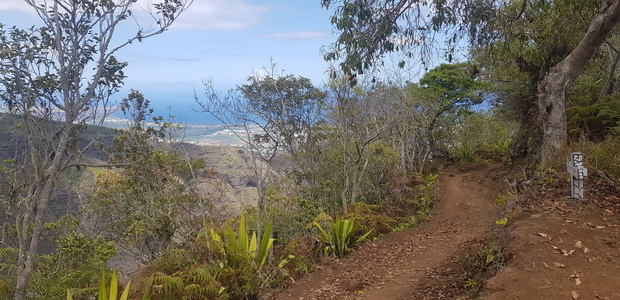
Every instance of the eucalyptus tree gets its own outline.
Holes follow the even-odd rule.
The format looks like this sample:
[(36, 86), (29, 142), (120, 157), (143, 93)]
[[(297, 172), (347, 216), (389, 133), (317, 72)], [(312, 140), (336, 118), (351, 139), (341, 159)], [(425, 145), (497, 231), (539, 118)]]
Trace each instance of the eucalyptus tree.
[[(306, 162), (302, 162), (302, 153), (308, 153), (314, 140), (315, 127), (323, 117), (323, 105), (326, 97), (326, 93), (315, 87), (309, 79), (299, 76), (278, 74), (273, 63), (271, 68), (265, 70), (265, 75), (248, 77), (248, 84), (242, 85), (223, 94), (215, 90), (211, 82), (205, 82), (204, 101), (196, 96), (196, 100), (203, 111), (210, 114), (224, 125), (244, 143), (250, 151), (251, 157), (251, 166), (256, 176), (257, 183), (256, 187), (258, 192), (257, 205), (259, 213), (258, 222), (267, 217), (267, 207), (265, 201), (265, 192), (267, 187), (273, 180), (274, 175), (271, 164), (278, 154), (290, 154), (297, 168), (307, 166)], [(260, 230), (261, 224), (256, 227)]]
[[(539, 9), (535, 4), (542, 4), (546, 6), (572, 6), (586, 4), (587, 9), (581, 12), (591, 14), (590, 22), (579, 32), (581, 39), (562, 60), (544, 70), (536, 88), (536, 99), (541, 127), (542, 142), (540, 149), (541, 162), (550, 162), (567, 141), (565, 104), (566, 100), (566, 90), (583, 71), (587, 64), (615, 26), (620, 22), (620, 0), (599, 1), (593, 0), (534, 1), (530, 0), (393, 0), (362, 1), (322, 0), (322, 6), (336, 9), (331, 21), (340, 34), (332, 49), (325, 54), (325, 59), (341, 61), (341, 69), (348, 75), (355, 75), (369, 68), (386, 53), (397, 51), (403, 51), (411, 56), (419, 56), (423, 62), (427, 62), (434, 47), (438, 46), (438, 36), (445, 37), (448, 43), (446, 51), (450, 60), (462, 37), (468, 37), (470, 44), (486, 44), (503, 38), (496, 29), (498, 23), (510, 27), (530, 10)], [(503, 7), (519, 7), (516, 15), (501, 15)], [(527, 35), (515, 29), (511, 34), (523, 35), (523, 44), (528, 42)]]
[(342, 183), (340, 190), (340, 199), (343, 210), (346, 214), (348, 204), (357, 202), (359, 194), (362, 190), (362, 181), (368, 169), (372, 157), (371, 146), (374, 142), (388, 137), (393, 129), (397, 127), (405, 120), (408, 111), (403, 100), (403, 94), (401, 88), (380, 84), (363, 83), (360, 81), (352, 87), (348, 79), (342, 78), (330, 83), (330, 95), (328, 103), (329, 114), (328, 122), (341, 152), (340, 158), (341, 160), (339, 173)]
[[(15, 299), (26, 299), (28, 283), (34, 267), (47, 208), (52, 197), (60, 175), (69, 167), (78, 163), (82, 153), (95, 142), (78, 143), (85, 124), (101, 122), (109, 112), (109, 98), (122, 86), (125, 76), (122, 69), (128, 64), (118, 61), (114, 56), (119, 50), (142, 40), (165, 32), (193, 0), (163, 0), (155, 2), (146, 9), (134, 9), (139, 6), (137, 0), (24, 0), (42, 20), (42, 26), (24, 29), (0, 27), (0, 96), (11, 112), (22, 115), (21, 127), (27, 138), (28, 163), (33, 171), (29, 184), (17, 206), (18, 211), (16, 223), (19, 250)], [(135, 26), (131, 32), (123, 36), (124, 25)]]

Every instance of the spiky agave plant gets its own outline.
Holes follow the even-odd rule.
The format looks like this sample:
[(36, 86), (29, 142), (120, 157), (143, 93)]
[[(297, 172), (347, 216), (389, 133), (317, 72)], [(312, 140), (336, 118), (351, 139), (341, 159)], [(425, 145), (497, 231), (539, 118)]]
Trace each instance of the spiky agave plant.
[(351, 252), (350, 247), (356, 245), (365, 240), (372, 231), (372, 229), (354, 241), (352, 239), (356, 231), (356, 227), (353, 220), (337, 217), (335, 221), (329, 224), (329, 231), (324, 230), (319, 223), (315, 222), (313, 223), (319, 232), (319, 240), (325, 245), (324, 250), (324, 255), (334, 255), (340, 258), (341, 257)]
[[(128, 282), (119, 299), (118, 297), (118, 285), (116, 273), (112, 273), (109, 290), (109, 298), (106, 286), (105, 272), (102, 272), (99, 289), (98, 296), (98, 300), (127, 300), (129, 294), (130, 282)], [(67, 290), (67, 300), (74, 300), (72, 295), (71, 290)]]
[(226, 256), (232, 255), (235, 253), (243, 253), (248, 255), (253, 258), (259, 269), (265, 264), (267, 257), (275, 239), (271, 238), (272, 227), (272, 223), (270, 220), (265, 229), (259, 246), (258, 244), (256, 232), (252, 232), (251, 238), (247, 228), (244, 214), (241, 214), (237, 235), (231, 227), (223, 228), (219, 234), (213, 229), (208, 230), (211, 241), (220, 252)]

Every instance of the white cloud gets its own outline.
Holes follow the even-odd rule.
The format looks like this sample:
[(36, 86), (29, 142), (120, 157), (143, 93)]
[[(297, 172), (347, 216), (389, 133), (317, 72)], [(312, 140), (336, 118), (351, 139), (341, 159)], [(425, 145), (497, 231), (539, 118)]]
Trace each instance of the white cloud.
[(252, 5), (245, 2), (247, 0), (194, 0), (192, 6), (179, 17), (174, 26), (176, 28), (201, 29), (219, 29), (232, 30), (245, 28), (260, 22), (261, 18), (268, 10), (267, 6)]
[(268, 38), (285, 39), (316, 39), (329, 37), (332, 34), (328, 31), (295, 31), (291, 32), (279, 32), (263, 35), (263, 36)]
[[(174, 28), (197, 29), (217, 29), (232, 30), (244, 28), (251, 26), (259, 22), (263, 16), (270, 9), (266, 6), (247, 4), (247, 0), (194, 0), (193, 4), (180, 16), (173, 26)], [(25, 3), (24, 0), (0, 0), (0, 11), (7, 10), (20, 10), (35, 13), (34, 9)], [(137, 11), (139, 7), (146, 8), (150, 4), (160, 2), (157, 0), (140, 0), (136, 6)]]
[(0, 3), (0, 11), (5, 10), (19, 10), (31, 12), (35, 13), (34, 12), (33, 8), (26, 4), (24, 0), (1, 0)]

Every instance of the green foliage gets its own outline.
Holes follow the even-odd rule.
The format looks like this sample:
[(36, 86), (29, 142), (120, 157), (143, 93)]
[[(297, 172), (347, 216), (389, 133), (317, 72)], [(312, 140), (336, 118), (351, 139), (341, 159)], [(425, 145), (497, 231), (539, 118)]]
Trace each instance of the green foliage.
[[(451, 61), (462, 37), (469, 37), (472, 44), (477, 43), (486, 44), (494, 32), (490, 26), (496, 18), (495, 10), (497, 6), (487, 2), (471, 1), (428, 1), (421, 5), (413, 5), (406, 1), (363, 1), (321, 0), (324, 7), (335, 12), (330, 21), (339, 34), (336, 41), (323, 57), (327, 60), (338, 62), (341, 70), (354, 81), (356, 74), (362, 74), (383, 59), (385, 54), (395, 52), (402, 52), (404, 58), (416, 57), (425, 63), (430, 60), (432, 52), (428, 49), (434, 41), (433, 37), (437, 32), (447, 37), (447, 60)], [(400, 68), (405, 67), (405, 59), (397, 63)]]
[(577, 137), (584, 135), (595, 141), (602, 141), (607, 136), (611, 134), (620, 134), (620, 93), (617, 93), (601, 101), (597, 101), (598, 99), (591, 100), (585, 103), (575, 103), (567, 108), (567, 120), (569, 128), (569, 132), (572, 136)]
[(328, 231), (324, 230), (322, 226), (317, 222), (312, 223), (317, 228), (319, 233), (318, 238), (324, 245), (324, 250), (323, 248), (324, 255), (333, 255), (340, 258), (351, 252), (350, 247), (356, 245), (365, 240), (371, 231), (366, 233), (354, 240), (353, 238), (356, 232), (355, 224), (353, 220), (345, 219), (340, 217), (328, 225)]
[(498, 193), (498, 198), (496, 199), (496, 203), (498, 206), (502, 206), (506, 204), (506, 197), (500, 193)]
[(269, 252), (273, 245), (274, 240), (271, 236), (272, 232), (272, 222), (269, 222), (265, 228), (259, 245), (258, 246), (256, 232), (253, 232), (250, 239), (246, 226), (244, 214), (241, 214), (238, 231), (236, 234), (230, 226), (226, 226), (218, 233), (213, 228), (209, 229), (208, 236), (210, 247), (221, 254), (220, 261), (233, 267), (237, 267), (241, 263), (246, 263), (244, 257), (248, 256), (250, 260), (253, 260), (259, 272), (266, 260)]
[[(306, 212), (304, 220), (311, 219), (310, 213), (314, 212), (314, 216), (321, 211), (325, 211), (333, 215), (342, 209), (342, 192), (344, 188), (346, 177), (352, 178), (355, 172), (352, 168), (363, 167), (363, 165), (345, 168), (344, 164), (345, 158), (343, 147), (330, 137), (324, 140), (325, 144), (318, 150), (318, 155), (321, 159), (315, 162), (313, 169), (299, 176), (301, 180), (309, 179), (308, 184), (300, 186), (300, 204), (302, 212)], [(359, 178), (359, 189), (357, 193), (356, 201), (380, 205), (390, 201), (385, 195), (389, 187), (389, 181), (397, 171), (399, 160), (398, 155), (384, 141), (376, 141), (369, 144), (363, 154), (358, 159), (363, 163), (367, 157), (367, 164), (364, 171)], [(351, 144), (350, 153), (357, 153), (356, 146)]]
[(474, 280), (470, 278), (467, 278), (463, 283), (465, 288), (475, 288), (480, 284)]
[(84, 296), (92, 292), (98, 281), (100, 270), (107, 270), (106, 261), (116, 254), (116, 248), (113, 242), (100, 238), (92, 238), (76, 232), (61, 235), (54, 240), (57, 246), (56, 250), (53, 254), (39, 256), (33, 276), (30, 289), (34, 299), (59, 299), (63, 297), (68, 289), (72, 289), (72, 294)]
[(480, 104), (483, 100), (480, 93), (481, 83), (475, 80), (478, 73), (476, 67), (469, 63), (459, 63), (457, 64), (443, 64), (428, 71), (419, 81), (420, 86), (428, 91), (438, 101), (446, 103), (443, 105), (449, 109), (476, 104)]
[(461, 160), (465, 162), (473, 162), (476, 160), (476, 156), (474, 150), (466, 147), (461, 149)]
[[(116, 240), (136, 252), (136, 257), (144, 263), (148, 263), (172, 245), (173, 236), (181, 237), (179, 243), (188, 243), (200, 230), (199, 224), (200, 216), (191, 210), (204, 211), (210, 204), (193, 194), (186, 182), (194, 176), (193, 172), (204, 166), (204, 161), (194, 160), (185, 160), (168, 144), (163, 143), (173, 125), (162, 121), (161, 117), (152, 116), (153, 111), (149, 106), (149, 102), (141, 93), (132, 90), (128, 97), (122, 100), (121, 109), (132, 121), (128, 130), (117, 130), (118, 135), (114, 139), (114, 151), (110, 162), (121, 165), (118, 169), (100, 173), (97, 177), (96, 188), (91, 198), (86, 201), (83, 213), (88, 217), (99, 219), (98, 226), (107, 236)], [(155, 121), (156, 127), (150, 127), (148, 121)]]
[(247, 227), (245, 216), (241, 214), (238, 230), (233, 230), (232, 223), (227, 223), (222, 229), (206, 228), (191, 246), (189, 251), (178, 250), (174, 251), (167, 251), (165, 255), (155, 261), (149, 268), (150, 275), (147, 280), (143, 299), (255, 299), (263, 289), (286, 278), (287, 274), (281, 269), (291, 257), (286, 258), (274, 264), (269, 258), (269, 254), (273, 246), (272, 226), (270, 221), (263, 230), (262, 238), (258, 241), (256, 232), (250, 232)]
[(369, 232), (371, 233), (367, 235), (367, 238), (373, 238), (390, 232), (394, 230), (394, 226), (397, 224), (397, 220), (390, 216), (386, 215), (381, 206), (368, 204), (361, 202), (350, 204), (349, 205), (348, 213), (343, 217), (353, 221), (356, 226), (356, 230), (354, 238), (360, 237)]
[(585, 140), (581, 140), (571, 145), (571, 148), (575, 151), (584, 153), (584, 162), (586, 167), (600, 171), (612, 180), (616, 185), (620, 185), (620, 137), (615, 135), (610, 135), (603, 140), (602, 142), (598, 143)]
[(495, 221), (496, 224), (499, 225), (506, 226), (508, 224), (509, 220), (507, 217), (504, 217), (500, 219)]
[(325, 145), (317, 150), (317, 156), (322, 158), (316, 161), (313, 167), (306, 172), (298, 174), (298, 181), (302, 182), (306, 181), (310, 184), (301, 185), (299, 190), (300, 198), (300, 207), (316, 214), (322, 211), (326, 211), (330, 213), (335, 213), (341, 206), (339, 195), (339, 191), (341, 191), (344, 185), (343, 163), (342, 150), (331, 137), (325, 140)]
[(462, 143), (463, 139), (459, 139), (454, 133), (458, 131), (466, 132), (462, 125), (464, 119), (473, 112), (469, 110), (475, 105), (482, 103), (483, 86), (478, 77), (479, 71), (472, 63), (461, 63), (457, 64), (443, 64), (429, 71), (420, 79), (419, 84), (409, 84), (405, 90), (407, 97), (411, 98), (410, 103), (416, 107), (414, 120), (424, 133), (420, 138), (428, 139), (428, 147), (431, 154), (422, 154), (434, 157), (446, 157), (456, 144), (458, 153), (467, 153), (463, 149), (473, 148), (468, 145)]
[(479, 278), (484, 275), (494, 272), (500, 269), (503, 264), (504, 264), (505, 260), (502, 247), (496, 240), (490, 238), (485, 241), (483, 249), (472, 254), (468, 258), (468, 269), (475, 277)]
[[(306, 226), (319, 211), (314, 202), (304, 199), (300, 199), (299, 195), (299, 187), (294, 184), (293, 179), (286, 177), (278, 180), (270, 185), (265, 192), (268, 214), (273, 223), (273, 230), (274, 238), (276, 238), (284, 243), (290, 242), (296, 239), (300, 233), (304, 231)], [(248, 216), (257, 215), (252, 213), (252, 209), (246, 210)], [(254, 224), (257, 222), (248, 222), (248, 224)]]
[[(522, 156), (535, 155), (540, 149), (543, 134), (537, 101), (539, 84), (548, 71), (568, 55), (581, 40), (593, 19), (600, 9), (600, 2), (592, 0), (582, 1), (569, 0), (553, 1), (529, 1), (525, 6), (521, 0), (505, 1), (493, 8), (495, 15), (494, 20), (487, 28), (494, 35), (493, 39), (483, 43), (476, 43), (470, 53), (480, 66), (481, 74), (489, 83), (488, 90), (494, 94), (493, 100), (502, 113), (518, 123), (519, 127), (514, 134), (511, 145), (513, 156)], [(573, 136), (589, 130), (581, 126), (592, 121), (591, 117), (597, 113), (584, 111), (573, 106), (578, 103), (589, 103), (598, 97), (606, 81), (606, 75), (614, 58), (605, 51), (598, 51), (597, 55), (586, 71), (567, 92), (567, 102), (569, 113), (569, 130)], [(579, 116), (587, 116), (583, 120)]]
[[(266, 123), (267, 134), (279, 137), (275, 138), (277, 142), (281, 136), (288, 148), (301, 146), (294, 143), (300, 135), (307, 135), (312, 133), (307, 130), (318, 122), (322, 116), (323, 103), (327, 95), (314, 86), (310, 80), (301, 76), (297, 77), (292, 75), (280, 76), (272, 74), (274, 76), (248, 77), (250, 83), (238, 87), (256, 114)], [(296, 153), (299, 149), (287, 149)]]
[(149, 278), (146, 283), (149, 287), (143, 295), (142, 299), (174, 300), (177, 299), (198, 300), (203, 299), (229, 299), (225, 289), (217, 279), (218, 274), (210, 266), (195, 266), (188, 269), (177, 272), (171, 275), (167, 275), (164, 273), (157, 273)]
[(15, 248), (11, 247), (0, 248), (0, 298), (8, 298), (15, 293), (15, 287), (17, 271), (17, 261), (19, 250)]
[(367, 151), (369, 152), (370, 156), (368, 162), (367, 170), (363, 176), (361, 182), (361, 189), (357, 201), (381, 205), (388, 201), (382, 198), (389, 187), (389, 181), (397, 173), (399, 165), (399, 158), (397, 153), (388, 145), (382, 141), (377, 141), (370, 144)]
[[(130, 286), (130, 282), (128, 282), (119, 299), (118, 294), (118, 284), (117, 280), (116, 273), (112, 273), (110, 281), (109, 291), (106, 287), (105, 271), (101, 275), (100, 283), (98, 293), (98, 300), (128, 300)], [(73, 294), (71, 290), (67, 290), (67, 300), (73, 300)], [(108, 295), (108, 290), (109, 292), (109, 298)]]
[[(100, 238), (92, 238), (78, 232), (79, 220), (66, 216), (53, 223), (46, 223), (44, 227), (46, 236), (55, 243), (56, 247), (54, 253), (38, 256), (29, 288), (29, 292), (32, 299), (59, 299), (65, 297), (67, 289), (72, 288), (74, 294), (82, 296), (91, 292), (98, 281), (100, 270), (107, 270), (106, 261), (117, 253), (113, 242)], [(0, 298), (11, 297), (14, 293), (17, 270), (17, 260), (18, 250), (14, 248), (1, 248), (0, 253)]]
[(435, 198), (435, 185), (439, 178), (439, 174), (427, 174), (424, 178), (422, 183), (416, 186), (417, 192), (417, 198), (413, 200), (418, 207), (418, 212), (419, 217), (424, 218), (430, 210), (432, 202)]
[(450, 151), (451, 155), (457, 159), (462, 161), (471, 162), (475, 161), (477, 157), (488, 159), (493, 159), (507, 161), (512, 155), (510, 147), (514, 133), (518, 126), (513, 122), (497, 114), (490, 112), (469, 112), (460, 116), (458, 125), (454, 127), (448, 139), (451, 141)]

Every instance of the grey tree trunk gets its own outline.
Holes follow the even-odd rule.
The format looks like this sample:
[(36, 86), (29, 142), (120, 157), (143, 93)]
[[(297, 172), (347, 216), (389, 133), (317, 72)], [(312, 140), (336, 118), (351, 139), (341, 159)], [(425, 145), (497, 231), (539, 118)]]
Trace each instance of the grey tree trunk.
[[(17, 269), (17, 278), (15, 296), (16, 300), (27, 300), (27, 289), (30, 277), (34, 269), (34, 265), (37, 255), (38, 246), (43, 230), (43, 226), (46, 209), (52, 197), (58, 178), (65, 168), (70, 158), (63, 155), (56, 155), (49, 165), (45, 164), (40, 164), (40, 169), (36, 173), (35, 185), (30, 189), (27, 199), (30, 202), (28, 211), (20, 221), (18, 232), (19, 247)], [(67, 114), (65, 125), (60, 135), (60, 139), (55, 148), (55, 153), (64, 153), (70, 141), (71, 134), (74, 128), (73, 119), (72, 114)], [(34, 159), (39, 150), (30, 142), (30, 151)], [(30, 133), (29, 139), (32, 140), (40, 138)]]
[(567, 142), (567, 128), (565, 107), (566, 103), (566, 91), (574, 81), (583, 71), (590, 60), (602, 44), (610, 32), (620, 21), (620, 0), (603, 1), (601, 11), (592, 21), (584, 37), (573, 51), (557, 65), (550, 69), (538, 86), (538, 104), (542, 126), (542, 131), (543, 140), (540, 154), (542, 163), (547, 164), (553, 161)]

